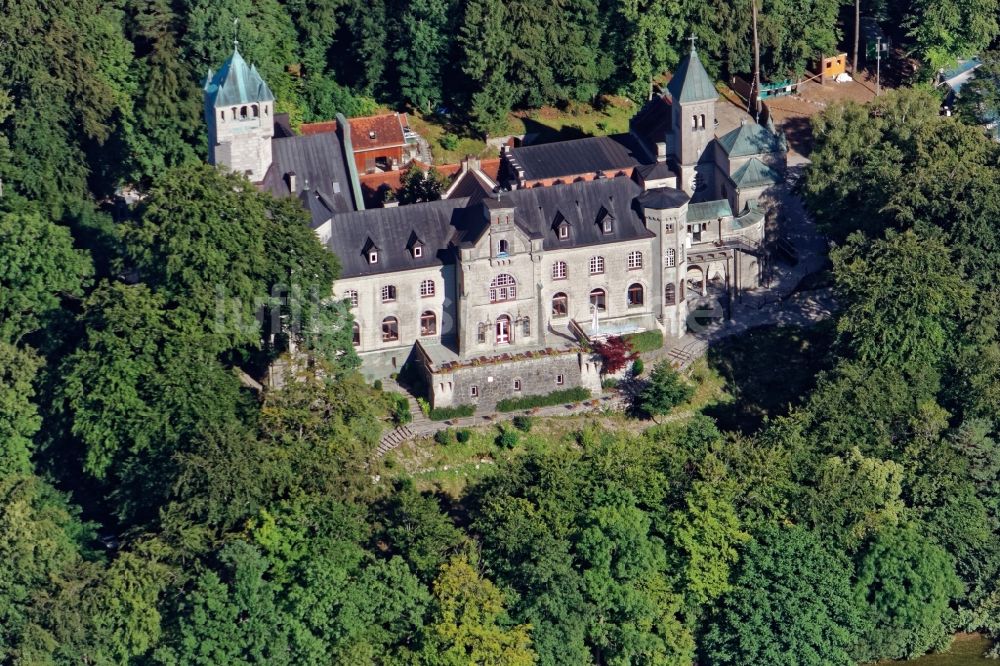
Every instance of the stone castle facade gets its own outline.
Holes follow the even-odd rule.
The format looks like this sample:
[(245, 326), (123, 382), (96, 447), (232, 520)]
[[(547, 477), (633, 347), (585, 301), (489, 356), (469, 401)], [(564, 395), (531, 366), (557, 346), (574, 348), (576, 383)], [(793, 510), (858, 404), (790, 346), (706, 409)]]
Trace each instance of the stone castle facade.
[(683, 336), (692, 310), (711, 286), (729, 296), (759, 287), (766, 259), (764, 212), (783, 181), (784, 145), (772, 131), (750, 122), (718, 138), (714, 132), (717, 94), (694, 49), (682, 62), (665, 95), (655, 98), (637, 115), (630, 134), (505, 151), (508, 169), (500, 184), (470, 165), (441, 201), (364, 210), (354, 183), (344, 181), (356, 178), (334, 140), (323, 144), (323, 158), (316, 158), (316, 137), (270, 137), (264, 128), (275, 101), (263, 81), (236, 53), (205, 85), (210, 161), (241, 171), (279, 196), (297, 196), (311, 213), (313, 229), (342, 263), (333, 296), (348, 300), (354, 317), (354, 343), (369, 377), (385, 377), (411, 364), (435, 407), (474, 403), (486, 410), (503, 398), (580, 386), (600, 391), (600, 364), (586, 349), (586, 341), (656, 329), (667, 336)]

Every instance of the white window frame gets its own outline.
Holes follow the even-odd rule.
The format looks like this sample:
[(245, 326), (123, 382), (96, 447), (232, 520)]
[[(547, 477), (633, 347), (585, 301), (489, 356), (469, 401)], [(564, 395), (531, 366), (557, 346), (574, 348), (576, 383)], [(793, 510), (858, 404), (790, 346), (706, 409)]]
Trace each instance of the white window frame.
[(382, 302), (384, 303), (395, 302), (397, 297), (397, 293), (395, 285), (383, 285), (381, 290)]
[(420, 293), (421, 297), (433, 297), (436, 292), (436, 284), (434, 280), (431, 279), (421, 280), (420, 287)]
[(642, 252), (637, 250), (629, 252), (627, 259), (627, 264), (629, 269), (639, 269), (643, 268), (643, 259)]
[(665, 267), (674, 267), (676, 264), (676, 252), (674, 248), (668, 248), (664, 259), (664, 263)]
[(605, 261), (603, 256), (595, 255), (590, 258), (589, 266), (591, 275), (595, 275), (604, 274), (605, 270)]
[(553, 263), (552, 270), (552, 279), (555, 280), (567, 279), (567, 263), (563, 261), (557, 261)]

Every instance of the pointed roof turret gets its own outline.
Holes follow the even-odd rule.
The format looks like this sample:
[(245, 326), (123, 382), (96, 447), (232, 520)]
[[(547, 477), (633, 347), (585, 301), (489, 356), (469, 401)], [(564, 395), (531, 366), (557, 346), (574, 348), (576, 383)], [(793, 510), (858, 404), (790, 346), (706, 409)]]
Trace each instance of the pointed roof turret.
[(215, 74), (209, 70), (204, 89), (208, 100), (214, 107), (269, 101), (274, 101), (273, 94), (254, 65), (250, 67), (234, 45), (233, 53)]
[(674, 102), (679, 103), (688, 103), (714, 100), (719, 97), (711, 78), (705, 69), (692, 42), (691, 52), (681, 61), (667, 87)]

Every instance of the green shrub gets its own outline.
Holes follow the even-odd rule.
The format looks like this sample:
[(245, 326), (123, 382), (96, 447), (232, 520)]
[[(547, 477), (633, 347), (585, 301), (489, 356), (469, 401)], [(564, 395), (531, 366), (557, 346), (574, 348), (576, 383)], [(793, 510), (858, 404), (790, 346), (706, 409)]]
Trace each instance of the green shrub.
[(389, 393), (388, 396), (393, 401), (392, 412), (393, 421), (398, 425), (402, 425), (411, 422), (412, 418), (410, 411), (410, 406), (406, 397), (398, 393)]
[(383, 389), (383, 384), (381, 379), (376, 379), (373, 384), (374, 389), (378, 391), (382, 391)]
[(424, 416), (428, 416), (430, 412), (430, 405), (428, 401), (422, 397), (418, 397), (416, 400), (420, 409)]
[(665, 360), (656, 364), (645, 387), (641, 391), (639, 398), (639, 404), (642, 409), (654, 417), (668, 413), (673, 408), (691, 398), (695, 390), (671, 367), (670, 362)]
[(530, 416), (522, 415), (513, 417), (512, 422), (516, 429), (526, 433), (531, 431), (533, 420)]
[(632, 368), (632, 372), (633, 376), (637, 376), (641, 375), (644, 369), (644, 362), (640, 359), (636, 359), (633, 363)]
[(471, 436), (471, 432), (467, 429), (461, 429), (456, 432), (456, 438), (459, 443), (464, 443), (468, 442)]
[(460, 141), (456, 135), (450, 133), (446, 133), (441, 136), (440, 141), (442, 148), (449, 151), (453, 151), (457, 149)]
[(514, 448), (517, 444), (519, 439), (518, 431), (512, 429), (502, 428), (496, 441), (497, 445), (503, 448), (510, 449)]
[(447, 420), (456, 418), (472, 416), (475, 411), (475, 405), (468, 404), (466, 405), (460, 405), (453, 407), (444, 407), (431, 409), (429, 413), (429, 419), (437, 421)]
[(619, 384), (619, 380), (614, 377), (610, 377), (602, 380), (601, 384), (603, 389), (616, 389)]
[(507, 412), (583, 401), (591, 397), (590, 392), (582, 386), (555, 391), (549, 394), (531, 395), (515, 398), (508, 398), (500, 401), (497, 405), (496, 410), (502, 412)]
[(453, 443), (455, 440), (453, 431), (449, 428), (435, 432), (434, 438), (435, 442), (441, 445), (447, 445)]
[(631, 334), (624, 336), (625, 340), (629, 342), (635, 352), (647, 352), (659, 349), (663, 346), (664, 340), (662, 332), (658, 330), (652, 330), (639, 333)]

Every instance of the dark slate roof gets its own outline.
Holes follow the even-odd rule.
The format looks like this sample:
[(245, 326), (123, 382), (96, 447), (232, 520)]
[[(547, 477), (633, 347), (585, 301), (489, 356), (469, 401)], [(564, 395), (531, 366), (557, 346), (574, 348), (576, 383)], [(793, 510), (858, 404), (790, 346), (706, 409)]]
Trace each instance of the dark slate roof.
[(758, 124), (750, 122), (745, 123), (717, 139), (724, 151), (731, 157), (744, 157), (761, 154), (783, 152), (784, 148), (780, 137), (774, 132)]
[(509, 153), (523, 170), (525, 179), (533, 180), (590, 175), (600, 171), (631, 169), (638, 165), (653, 162), (647, 156), (638, 141), (628, 133), (608, 136), (593, 137), (522, 147), (512, 148)]
[(296, 134), (291, 127), (289, 115), (288, 113), (276, 113), (274, 116), (274, 138), (284, 138), (296, 136)]
[(672, 130), (672, 107), (668, 98), (664, 95), (655, 95), (652, 100), (647, 101), (630, 121), (630, 129), (650, 145), (651, 152), (655, 155), (655, 144), (666, 141), (666, 137)]
[(209, 70), (204, 86), (207, 102), (216, 107), (267, 101), (274, 101), (274, 96), (254, 66), (249, 66), (236, 48), (228, 60), (227, 59), (218, 72), (214, 74)]
[(690, 197), (686, 193), (681, 190), (670, 188), (655, 188), (657, 189), (647, 190), (640, 195), (638, 200), (643, 207), (656, 210), (666, 210), (680, 207), (689, 201)]
[[(455, 257), (454, 247), (475, 243), (489, 228), (488, 208), (513, 207), (515, 224), (531, 238), (541, 238), (546, 250), (611, 243), (651, 237), (653, 233), (646, 228), (636, 200), (642, 193), (642, 188), (629, 178), (613, 178), (546, 187), (531, 188), (504, 193), (499, 203), (493, 196), (476, 203), (464, 197), (411, 205), (367, 210), (333, 216), (328, 246), (341, 260), (343, 277), (378, 274), (452, 263)], [(422, 257), (414, 259), (407, 248), (415, 234), (428, 246)], [(679, 206), (688, 200), (682, 191), (655, 190)], [(380, 249), (378, 264), (369, 264), (363, 249), (371, 242)], [(559, 240), (555, 222), (563, 219), (570, 223), (570, 238)], [(604, 234), (598, 223), (608, 215), (613, 217), (612, 233)]]
[[(348, 212), (354, 210), (350, 192), (351, 188), (341, 145), (337, 133), (272, 139), (272, 164), (262, 181), (262, 188), (279, 197), (296, 196), (312, 214), (312, 227), (315, 228), (327, 220), (331, 214)], [(296, 188), (294, 192), (289, 191), (287, 176), (291, 171), (295, 174)]]
[(721, 217), (732, 217), (733, 213), (729, 201), (725, 199), (720, 200), (710, 201), (689, 204), (687, 218), (688, 222), (692, 222), (717, 219)]
[(644, 180), (656, 180), (673, 177), (675, 175), (668, 165), (664, 162), (659, 162), (654, 164), (644, 165), (637, 167), (637, 172), (641, 175)]
[(684, 103), (715, 100), (719, 97), (712, 80), (699, 59), (696, 49), (692, 47), (690, 53), (682, 60), (669, 83), (667, 88), (675, 102)]
[(448, 197), (452, 199), (459, 198), (468, 198), (472, 203), (476, 203), (490, 196), (493, 189), (487, 181), (474, 168), (460, 175), (452, 186), (448, 189)]
[[(352, 277), (429, 267), (453, 262), (450, 242), (457, 228), (464, 226), (462, 218), (467, 212), (468, 199), (457, 198), (388, 208), (379, 208), (336, 215), (332, 217), (328, 248), (338, 256), (342, 264), (341, 277)], [(415, 259), (407, 248), (414, 234), (426, 245), (421, 257)], [(369, 264), (364, 250), (370, 239), (379, 250), (379, 261), (375, 264)]]
[(732, 174), (731, 178), (734, 184), (740, 188), (750, 188), (761, 187), (776, 184), (782, 182), (783, 178), (779, 173), (754, 157)]

